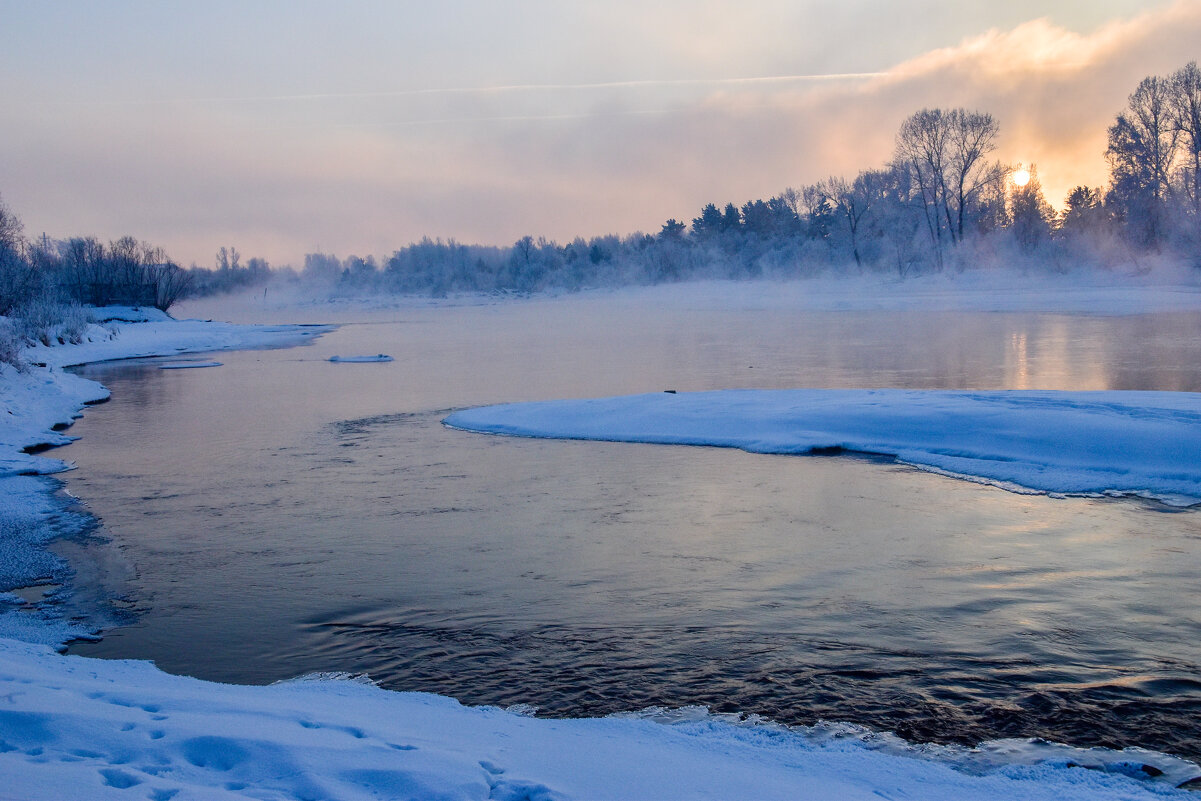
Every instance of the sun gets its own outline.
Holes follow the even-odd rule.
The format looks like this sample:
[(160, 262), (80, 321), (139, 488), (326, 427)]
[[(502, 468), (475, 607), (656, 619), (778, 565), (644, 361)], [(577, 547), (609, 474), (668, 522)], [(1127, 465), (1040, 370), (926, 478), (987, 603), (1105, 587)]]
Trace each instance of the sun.
[(1031, 176), (1030, 172), (1024, 168), (1019, 168), (1011, 174), (1011, 179), (1015, 187), (1021, 188), (1025, 186), (1029, 183)]

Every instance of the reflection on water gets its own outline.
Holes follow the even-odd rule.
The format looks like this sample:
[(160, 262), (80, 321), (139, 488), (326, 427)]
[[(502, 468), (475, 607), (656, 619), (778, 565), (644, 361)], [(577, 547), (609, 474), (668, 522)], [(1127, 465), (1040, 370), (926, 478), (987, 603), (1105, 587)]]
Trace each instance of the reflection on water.
[[(166, 669), (220, 680), (265, 682), (316, 670), (366, 671), (390, 687), (447, 693), (470, 703), (533, 703), (549, 714), (575, 715), (697, 703), (795, 722), (854, 720), (922, 740), (972, 741), (1005, 735), (1038, 735), (1082, 744), (1141, 745), (1201, 757), (1201, 517), (1137, 502), (1016, 495), (871, 459), (766, 456), (716, 449), (495, 438), (444, 429), (439, 422), (449, 409), (498, 401), (734, 387), (827, 387), (1141, 389), (1201, 390), (1201, 322), (1189, 314), (1123, 318), (897, 313), (659, 312), (613, 301), (572, 301), (407, 311), (345, 327), (307, 348), (223, 354), (224, 368), (164, 372), (147, 365), (97, 366), (83, 371), (111, 386), (115, 402), (88, 412), (64, 456), (80, 464), (68, 478), (71, 490), (87, 500), (138, 572), (127, 589), (142, 614), (135, 623), (73, 650), (90, 655), (151, 658)], [(390, 364), (330, 365), (329, 355), (383, 352), (396, 357)]]

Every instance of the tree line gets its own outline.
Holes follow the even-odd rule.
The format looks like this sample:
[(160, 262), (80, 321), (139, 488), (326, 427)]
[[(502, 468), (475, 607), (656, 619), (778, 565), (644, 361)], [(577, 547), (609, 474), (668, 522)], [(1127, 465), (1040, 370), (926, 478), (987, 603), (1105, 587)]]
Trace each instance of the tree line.
[(992, 114), (964, 109), (923, 109), (904, 121), (897, 133), (891, 161), (849, 177), (835, 176), (761, 200), (706, 204), (691, 221), (668, 219), (655, 234), (577, 238), (568, 244), (527, 236), (505, 248), (426, 239), (397, 250), (386, 260), (309, 253), (300, 274), (348, 293), (391, 292), (443, 295), (455, 292), (518, 292), (711, 278), (797, 277), (824, 271), (890, 272), (902, 276), (985, 263), (1036, 266), (1065, 270), (1079, 265), (1104, 267), (1135, 261), (1146, 254), (1165, 254), (1201, 267), (1201, 72), (1194, 61), (1168, 76), (1144, 78), (1108, 131), (1106, 157), (1111, 173), (1108, 187), (1077, 186), (1069, 192), (1059, 213), (1045, 200), (1035, 165), (1021, 169), (994, 159), (1000, 128)]
[(49, 296), (76, 303), (150, 305), (165, 309), (181, 297), (236, 290), (280, 279), (315, 282), (335, 293), (404, 293), (440, 296), (458, 292), (530, 292), (714, 278), (796, 277), (834, 271), (881, 272), (903, 276), (985, 263), (1067, 268), (1128, 263), (1146, 254), (1166, 254), (1201, 268), (1201, 72), (1194, 61), (1169, 75), (1142, 79), (1107, 133), (1108, 187), (1076, 186), (1058, 214), (1044, 198), (1036, 167), (1017, 168), (995, 159), (1000, 123), (989, 113), (964, 109), (922, 109), (904, 121), (897, 132), (891, 160), (850, 177), (835, 176), (762, 200), (705, 204), (691, 220), (667, 219), (657, 232), (578, 238), (566, 244), (527, 235), (506, 248), (427, 239), (399, 248), (387, 259), (308, 253), (300, 269), (270, 267), (262, 258), (243, 259), (235, 248), (221, 247), (214, 268), (179, 269), (160, 249), (128, 237), (104, 244), (91, 237), (29, 243), (23, 238), (19, 220), (0, 203), (0, 315), (9, 314), (29, 298)]
[(170, 260), (162, 249), (128, 235), (105, 244), (94, 237), (75, 237), (59, 241), (45, 238), (31, 242), (24, 240), (22, 222), (0, 201), (0, 315), (8, 316), (32, 303), (54, 302), (94, 306), (121, 305), (156, 307), (165, 311), (188, 292), (193, 275)]

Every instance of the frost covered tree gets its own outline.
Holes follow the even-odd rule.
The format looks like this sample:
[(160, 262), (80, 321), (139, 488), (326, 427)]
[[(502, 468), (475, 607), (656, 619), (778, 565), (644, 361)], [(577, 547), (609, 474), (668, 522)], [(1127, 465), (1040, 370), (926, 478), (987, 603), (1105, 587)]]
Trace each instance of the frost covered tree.
[(709, 239), (719, 236), (722, 232), (724, 219), (722, 213), (712, 202), (702, 208), (701, 215), (692, 220), (692, 233), (703, 239)]
[(870, 236), (867, 224), (872, 214), (883, 201), (887, 192), (889, 177), (886, 170), (864, 170), (852, 182), (840, 177), (831, 177), (817, 184), (817, 192), (824, 198), (844, 227), (853, 259), (857, 267), (862, 268), (864, 261), (864, 240)]
[(25, 300), (33, 289), (36, 282), (36, 272), (24, 254), (23, 224), (17, 215), (8, 208), (0, 196), (0, 315), (6, 315), (16, 306)]
[(910, 171), (922, 206), (923, 216), (940, 265), (945, 243), (960, 243), (968, 230), (983, 190), (1001, 181), (1006, 171), (1000, 163), (987, 158), (995, 150), (999, 127), (991, 114), (961, 109), (924, 109), (911, 116), (902, 125), (896, 137), (895, 162)]
[(1059, 222), (1059, 229), (1063, 234), (1076, 235), (1094, 234), (1108, 220), (1103, 203), (1103, 194), (1101, 189), (1082, 185), (1078, 185), (1070, 191), (1065, 200), (1065, 207)]
[(1171, 195), (1172, 166), (1176, 155), (1179, 132), (1173, 123), (1170, 82), (1160, 77), (1151, 76), (1143, 80), (1128, 100), (1128, 107), (1108, 130), (1108, 145), (1106, 153), (1111, 169), (1111, 186), (1108, 201), (1125, 222), (1128, 232), (1138, 244), (1157, 249), (1163, 240), (1167, 203)]
[(1054, 211), (1044, 197), (1038, 176), (1036, 167), (1031, 166), (1028, 171), (1029, 175), (1024, 185), (1012, 187), (1008, 197), (1008, 214), (1011, 231), (1020, 249), (1027, 253), (1033, 252), (1046, 242), (1050, 237)]
[(1170, 99), (1172, 111), (1172, 125), (1176, 130), (1182, 163), (1179, 168), (1180, 186), (1190, 212), (1195, 215), (1201, 214), (1201, 71), (1195, 62), (1191, 62), (1170, 77)]
[(18, 249), (23, 240), (23, 224), (19, 218), (5, 203), (2, 196), (0, 196), (0, 248)]

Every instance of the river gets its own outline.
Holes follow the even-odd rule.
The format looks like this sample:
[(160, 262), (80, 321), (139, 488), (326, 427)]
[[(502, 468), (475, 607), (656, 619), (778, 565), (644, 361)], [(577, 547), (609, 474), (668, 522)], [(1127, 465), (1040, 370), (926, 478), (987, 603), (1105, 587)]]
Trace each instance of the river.
[[(972, 743), (1004, 736), (1038, 736), (1074, 744), (1147, 747), (1197, 759), (1201, 752), (1201, 516), (1146, 501), (1021, 495), (869, 458), (764, 456), (723, 449), (499, 438), (446, 429), (439, 421), (454, 408), (508, 401), (733, 388), (1140, 389), (1201, 392), (1201, 315), (1183, 312), (1117, 316), (909, 311), (803, 311), (774, 308), (657, 308), (622, 294), (373, 310), (347, 305), (245, 314), (244, 319), (340, 323), (340, 329), (303, 348), (220, 353), (217, 369), (160, 370), (154, 360), (94, 365), (78, 371), (111, 387), (113, 401), (90, 410), (72, 431), (82, 438), (54, 455), (76, 462), (66, 487), (86, 502), (129, 569), (111, 588), (131, 621), (71, 651), (100, 657), (152, 659), (165, 670), (221, 681), (265, 683), (314, 671), (364, 672), (387, 687), (447, 694), (470, 704), (531, 704), (547, 715), (574, 716), (696, 704), (794, 723), (852, 721), (921, 741)], [(393, 355), (389, 364), (335, 364), (330, 355)]]

